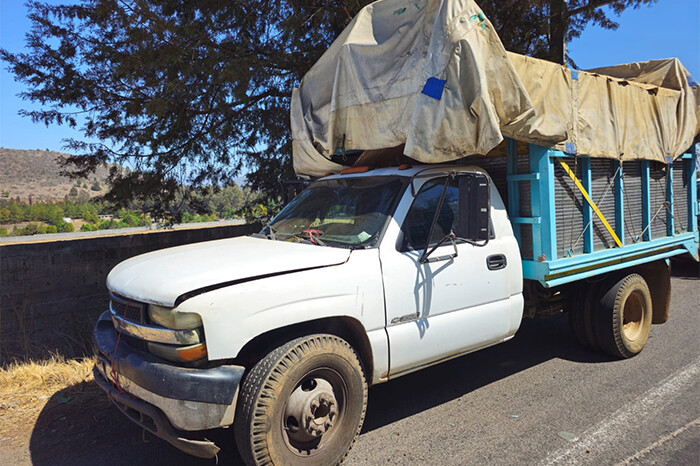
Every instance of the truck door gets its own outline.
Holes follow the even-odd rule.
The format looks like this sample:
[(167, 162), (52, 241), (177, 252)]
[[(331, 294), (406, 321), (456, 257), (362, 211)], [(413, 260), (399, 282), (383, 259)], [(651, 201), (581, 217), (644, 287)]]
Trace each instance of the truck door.
[[(475, 212), (477, 190), (473, 188), (477, 180), (473, 174), (434, 177), (425, 181), (419, 189), (407, 190), (380, 247), (380, 255), (385, 291), (387, 327), (390, 349), (390, 375), (395, 375), (462, 353), (502, 341), (516, 331), (522, 311), (522, 298), (518, 290), (516, 299), (510, 299), (514, 289), (511, 278), (519, 279), (520, 263), (514, 237), (500, 238), (489, 224), (490, 211), (503, 206), (497, 193), (493, 199), (497, 205)], [(445, 240), (446, 235), (459, 230), (464, 239)], [(482, 196), (489, 196), (488, 179), (481, 173), (479, 179), (488, 186)], [(477, 232), (479, 224), (486, 225), (486, 234)], [(426, 261), (424, 256), (426, 243), (431, 251)], [(513, 325), (513, 313), (518, 314), (517, 325)], [(430, 228), (435, 217), (434, 227), (428, 242)], [(441, 203), (439, 214), (434, 216)]]

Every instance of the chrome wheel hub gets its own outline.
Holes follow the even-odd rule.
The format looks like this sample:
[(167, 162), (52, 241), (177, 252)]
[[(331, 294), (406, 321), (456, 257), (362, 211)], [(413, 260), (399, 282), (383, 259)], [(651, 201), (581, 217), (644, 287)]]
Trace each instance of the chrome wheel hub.
[(285, 411), (285, 428), (290, 439), (295, 442), (302, 443), (310, 442), (317, 439), (332, 428), (337, 419), (337, 402), (331, 384), (322, 378), (309, 378), (302, 381), (289, 397)]

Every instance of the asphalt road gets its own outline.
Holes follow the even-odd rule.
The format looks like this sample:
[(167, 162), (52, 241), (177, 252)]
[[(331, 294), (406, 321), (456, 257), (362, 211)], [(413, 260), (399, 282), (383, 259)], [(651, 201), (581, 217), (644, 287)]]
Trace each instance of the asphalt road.
[[(526, 320), (514, 340), (371, 388), (365, 426), (347, 460), (348, 465), (405, 464), (432, 465), (549, 464), (700, 464), (700, 282), (696, 264), (680, 265), (674, 268), (671, 318), (666, 324), (654, 326), (648, 344), (640, 356), (621, 361), (585, 351), (575, 344), (565, 316), (546, 320)], [(143, 444), (140, 431), (110, 405), (95, 411), (93, 427), (88, 428), (66, 420), (51, 424), (51, 429), (33, 432), (27, 461), (36, 464), (170, 464), (216, 464), (187, 456), (157, 438)], [(212, 439), (224, 445), (218, 464), (241, 464), (233, 446), (231, 430), (214, 433)]]
[(666, 324), (653, 326), (650, 339), (641, 355), (628, 360), (615, 360), (583, 350), (574, 343), (565, 317), (544, 321), (525, 321), (523, 327), (512, 341), (376, 387), (370, 391), (370, 403), (364, 430), (347, 463), (352, 465), (399, 464), (453, 465), (512, 464), (700, 464), (700, 285), (696, 265), (680, 264), (674, 274), (670, 320)]

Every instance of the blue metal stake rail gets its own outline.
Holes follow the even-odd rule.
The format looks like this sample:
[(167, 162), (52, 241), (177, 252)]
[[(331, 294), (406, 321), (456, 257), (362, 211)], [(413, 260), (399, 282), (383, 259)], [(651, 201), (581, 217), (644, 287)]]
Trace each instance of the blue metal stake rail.
[[(673, 162), (661, 167), (665, 174), (665, 202), (652, 213), (650, 161), (639, 161), (640, 193), (625, 191), (625, 175), (622, 162), (615, 173), (611, 188), (615, 195), (605, 200), (614, 204), (614, 215), (609, 220), (614, 221), (614, 228), (609, 225), (595, 205), (601, 199), (591, 199), (587, 194), (591, 192), (592, 182), (591, 159), (535, 145), (529, 145), (529, 173), (518, 173), (518, 157), (516, 141), (506, 141), (507, 156), (508, 212), (522, 250), (526, 239), (522, 231), (522, 225), (532, 225), (532, 259), (523, 259), (524, 278), (538, 281), (547, 287), (553, 287), (596, 275), (685, 253), (696, 256), (698, 251), (697, 199), (696, 184), (696, 159), (694, 154), (685, 154), (681, 157), (683, 168), (674, 170)], [(554, 161), (578, 156), (577, 164), (582, 174), (574, 182), (580, 189), (582, 224), (583, 253), (558, 257), (557, 228), (563, 228), (565, 222), (556, 218), (556, 195), (555, 162), (567, 169), (567, 164)], [(625, 212), (625, 196), (641, 196), (641, 219), (632, 219), (642, 226), (641, 238), (625, 238), (625, 220), (632, 212)], [(603, 224), (610, 236), (616, 240), (614, 247), (595, 250), (593, 227), (596, 222)], [(518, 184), (524, 181), (530, 185), (530, 216), (521, 216), (522, 206)], [(674, 205), (679, 193), (674, 193), (674, 177), (678, 177), (687, 190), (685, 202)], [(666, 226), (665, 235), (652, 232), (652, 223), (656, 217), (662, 218)], [(676, 218), (683, 208), (687, 214), (687, 225), (682, 225)], [(575, 172), (567, 170), (573, 178)]]

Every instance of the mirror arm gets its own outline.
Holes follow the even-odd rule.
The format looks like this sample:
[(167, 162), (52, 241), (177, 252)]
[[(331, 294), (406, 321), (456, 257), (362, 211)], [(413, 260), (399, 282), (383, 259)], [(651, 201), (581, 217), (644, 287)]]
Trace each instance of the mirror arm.
[[(429, 254), (428, 250), (430, 243), (431, 238), (433, 234), (436, 223), (445, 198), (448, 185), (450, 178), (445, 176), (445, 181), (443, 186), (443, 190), (439, 199), (437, 207), (431, 223), (428, 235), (426, 241), (423, 253), (420, 258), (420, 263), (425, 263)], [(434, 251), (437, 246), (430, 251), (430, 252)], [(438, 245), (442, 243), (444, 241), (440, 241)]]
[[(456, 244), (456, 236), (452, 230), (448, 235), (444, 236), (432, 249), (421, 257), (420, 262), (422, 264), (452, 259), (458, 256), (458, 252)], [(434, 251), (449, 239), (452, 244), (454, 249), (454, 253), (443, 256), (440, 256), (432, 258), (430, 256)]]

